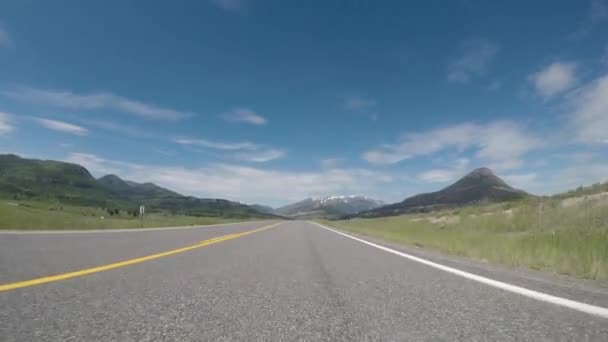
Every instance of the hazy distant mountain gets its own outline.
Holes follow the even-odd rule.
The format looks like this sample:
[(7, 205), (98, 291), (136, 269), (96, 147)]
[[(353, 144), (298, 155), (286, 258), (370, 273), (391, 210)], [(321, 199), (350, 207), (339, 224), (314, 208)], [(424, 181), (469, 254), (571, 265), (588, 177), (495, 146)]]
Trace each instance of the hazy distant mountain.
[(276, 209), (275, 213), (285, 216), (302, 218), (311, 217), (338, 217), (344, 215), (354, 214), (363, 211), (369, 210), (380, 206), (384, 204), (383, 202), (362, 196), (356, 195), (351, 196), (332, 196), (315, 199), (311, 198)]
[(430, 193), (424, 193), (408, 198), (401, 202), (384, 206), (361, 213), (357, 216), (366, 217), (373, 217), (395, 215), (411, 212), (417, 212), (453, 206), (459, 206), (483, 202), (498, 202), (519, 199), (529, 195), (525, 192), (511, 187), (498, 177), (489, 168), (480, 168), (474, 170), (453, 184), (439, 191)]
[(142, 184), (124, 180), (115, 175), (109, 175), (96, 179), (82, 166), (75, 164), (57, 161), (29, 159), (21, 158), (15, 155), (0, 155), (0, 197), (9, 199), (53, 201), (80, 206), (91, 206), (122, 209), (127, 210), (138, 208), (140, 204), (146, 205), (150, 210), (201, 216), (248, 217), (270, 218), (275, 216), (265, 213), (261, 213), (249, 206), (236, 202), (220, 199), (203, 199), (182, 195), (151, 183)]
[(253, 205), (248, 205), (251, 207), (258, 211), (258, 212), (270, 214), (275, 214), (275, 209), (269, 206), (262, 205), (258, 204), (251, 204)]

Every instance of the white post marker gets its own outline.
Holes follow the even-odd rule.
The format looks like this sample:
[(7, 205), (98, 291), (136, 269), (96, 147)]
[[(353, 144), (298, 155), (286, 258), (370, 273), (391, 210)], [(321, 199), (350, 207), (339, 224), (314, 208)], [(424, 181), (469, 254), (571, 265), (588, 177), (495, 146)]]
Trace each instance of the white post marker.
[(145, 211), (145, 206), (142, 204), (139, 209), (140, 209), (140, 218), (141, 228), (143, 228), (143, 219)]

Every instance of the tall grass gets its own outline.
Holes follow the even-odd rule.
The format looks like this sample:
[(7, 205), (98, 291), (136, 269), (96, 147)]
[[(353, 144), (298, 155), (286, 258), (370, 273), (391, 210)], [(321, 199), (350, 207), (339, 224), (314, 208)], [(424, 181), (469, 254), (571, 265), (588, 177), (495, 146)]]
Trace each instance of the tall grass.
[[(582, 201), (578, 206), (562, 207), (557, 199), (537, 199), (517, 203), (481, 206), (458, 210), (445, 211), (422, 215), (409, 215), (372, 219), (359, 219), (347, 221), (323, 221), (328, 225), (351, 232), (392, 241), (426, 247), (448, 253), (485, 261), (515, 266), (523, 266), (535, 269), (592, 279), (608, 280), (608, 205)], [(429, 222), (441, 217), (446, 218), (445, 222)]]

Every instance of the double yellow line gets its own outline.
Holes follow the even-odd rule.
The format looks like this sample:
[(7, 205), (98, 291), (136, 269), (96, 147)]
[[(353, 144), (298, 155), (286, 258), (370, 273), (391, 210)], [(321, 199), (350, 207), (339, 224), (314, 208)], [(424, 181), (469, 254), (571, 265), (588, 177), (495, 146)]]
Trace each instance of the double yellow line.
[(227, 235), (201, 241), (198, 244), (146, 256), (90, 268), (80, 270), (72, 272), (49, 276), (11, 283), (4, 284), (0, 284), (0, 292), (38, 285), (59, 281), (82, 276), (136, 264), (156, 259), (181, 253), (225, 241), (262, 231), (279, 225), (281, 222), (256, 229), (234, 234)]

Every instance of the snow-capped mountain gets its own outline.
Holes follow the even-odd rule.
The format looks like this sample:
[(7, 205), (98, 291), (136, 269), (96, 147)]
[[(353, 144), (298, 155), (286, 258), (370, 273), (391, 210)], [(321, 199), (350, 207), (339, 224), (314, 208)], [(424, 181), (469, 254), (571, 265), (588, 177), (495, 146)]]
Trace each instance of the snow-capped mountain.
[(380, 206), (384, 205), (384, 202), (359, 195), (352, 195), (348, 196), (332, 196), (317, 198), (311, 198), (276, 209), (275, 212), (280, 215), (294, 217), (336, 217), (353, 214), (363, 211), (370, 210)]

